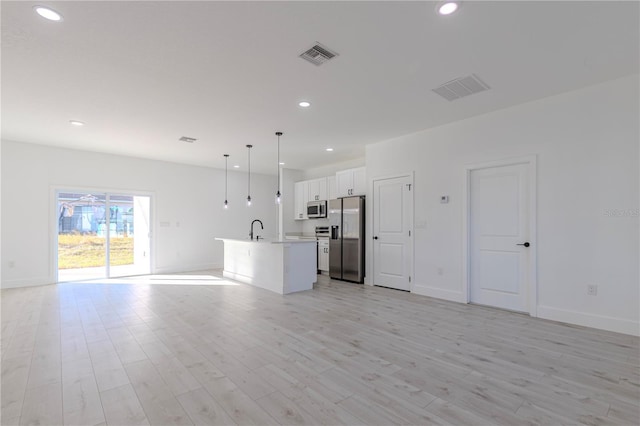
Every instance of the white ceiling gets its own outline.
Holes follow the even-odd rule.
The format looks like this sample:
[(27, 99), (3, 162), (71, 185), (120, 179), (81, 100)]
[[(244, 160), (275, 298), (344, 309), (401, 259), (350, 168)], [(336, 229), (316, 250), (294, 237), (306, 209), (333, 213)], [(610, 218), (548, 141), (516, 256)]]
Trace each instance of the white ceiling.
[[(247, 165), (246, 144), (253, 143), (252, 170), (276, 173), (276, 131), (282, 131), (282, 159), (287, 167), (305, 169), (364, 156), (364, 145), (638, 72), (639, 52), (639, 2), (464, 2), (458, 13), (447, 17), (437, 16), (434, 2), (62, 2), (2, 1), (2, 139), (36, 143), (224, 168), (224, 153), (230, 154), (230, 164)], [(449, 103), (430, 90), (440, 84), (473, 72), (493, 89)], [(317, 41), (341, 54), (318, 68), (297, 57)], [(43, 3), (62, 13), (64, 20), (56, 24), (34, 14), (32, 6)], [(193, 145), (177, 141), (182, 135), (199, 139)], [(69, 120), (83, 120), (87, 126), (77, 128), (69, 125)], [(311, 108), (302, 109), (296, 105), (302, 99), (312, 102)]]

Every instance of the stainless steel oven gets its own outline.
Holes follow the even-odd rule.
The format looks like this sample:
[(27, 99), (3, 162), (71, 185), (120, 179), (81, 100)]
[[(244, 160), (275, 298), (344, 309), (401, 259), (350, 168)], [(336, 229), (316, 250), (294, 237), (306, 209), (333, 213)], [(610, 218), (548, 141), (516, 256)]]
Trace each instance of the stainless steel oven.
[(327, 204), (326, 200), (322, 201), (312, 201), (308, 202), (307, 207), (307, 218), (327, 218)]

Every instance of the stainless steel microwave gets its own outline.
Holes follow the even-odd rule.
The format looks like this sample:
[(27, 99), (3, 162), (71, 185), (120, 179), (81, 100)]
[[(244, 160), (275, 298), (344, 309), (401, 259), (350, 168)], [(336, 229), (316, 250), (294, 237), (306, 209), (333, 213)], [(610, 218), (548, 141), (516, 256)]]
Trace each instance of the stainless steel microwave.
[(326, 200), (322, 201), (312, 201), (308, 202), (307, 207), (307, 218), (327, 218), (327, 204)]

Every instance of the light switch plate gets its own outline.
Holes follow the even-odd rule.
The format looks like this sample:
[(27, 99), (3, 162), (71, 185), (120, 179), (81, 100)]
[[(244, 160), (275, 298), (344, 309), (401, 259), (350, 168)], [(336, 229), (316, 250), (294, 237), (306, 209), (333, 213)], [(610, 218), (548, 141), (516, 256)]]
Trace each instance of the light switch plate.
[(442, 195), (440, 199), (440, 203), (441, 203), (445, 204), (449, 202), (449, 196), (447, 195)]

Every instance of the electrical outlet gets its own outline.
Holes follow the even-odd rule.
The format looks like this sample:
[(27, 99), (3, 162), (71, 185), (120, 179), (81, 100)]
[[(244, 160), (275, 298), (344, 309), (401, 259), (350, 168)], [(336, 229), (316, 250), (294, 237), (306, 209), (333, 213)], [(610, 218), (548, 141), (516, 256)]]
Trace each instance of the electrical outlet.
[(587, 288), (587, 294), (591, 296), (597, 296), (598, 288), (598, 286), (596, 285), (588, 285)]
[(15, 266), (15, 261), (9, 261), (8, 263), (8, 267), (10, 268), (14, 268)]
[(437, 271), (438, 275), (442, 276), (444, 272), (442, 267), (438, 267), (440, 268), (437, 268)]

